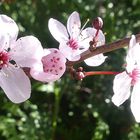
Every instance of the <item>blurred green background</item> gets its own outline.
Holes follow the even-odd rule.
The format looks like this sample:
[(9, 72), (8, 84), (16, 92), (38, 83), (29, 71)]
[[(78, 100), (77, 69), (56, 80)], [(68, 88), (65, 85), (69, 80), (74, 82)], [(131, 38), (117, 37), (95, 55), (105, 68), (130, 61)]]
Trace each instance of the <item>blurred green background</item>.
[[(11, 103), (6, 97), (2, 90), (0, 92), (0, 140), (140, 140), (140, 127), (138, 123), (136, 123), (130, 109), (130, 101), (128, 100), (118, 108), (110, 101), (113, 94), (112, 87), (112, 83), (114, 76), (103, 76), (105, 75), (87, 77), (82, 81), (73, 80), (67, 73), (60, 80), (54, 83), (45, 84), (32, 80), (32, 94), (29, 100), (19, 105)], [(58, 47), (58, 44), (48, 31), (48, 19), (52, 17), (59, 20), (65, 24), (69, 15), (74, 11), (80, 12), (81, 22), (84, 23), (88, 18), (91, 20), (98, 16), (102, 17), (104, 24), (103, 31), (106, 37), (106, 43), (108, 43), (127, 36), (138, 33), (140, 28), (140, 0), (95, 0), (5, 0), (1, 0), (0, 5), (0, 13), (5, 14), (13, 18), (19, 26), (20, 31), (18, 36), (33, 35), (38, 37), (44, 47), (48, 48), (53, 47)], [(120, 49), (106, 54), (108, 57), (105, 63), (98, 67), (88, 67), (83, 63), (79, 64), (87, 71), (96, 70), (123, 71), (124, 58), (126, 53), (125, 49)], [(91, 22), (89, 22), (87, 26), (91, 26)]]

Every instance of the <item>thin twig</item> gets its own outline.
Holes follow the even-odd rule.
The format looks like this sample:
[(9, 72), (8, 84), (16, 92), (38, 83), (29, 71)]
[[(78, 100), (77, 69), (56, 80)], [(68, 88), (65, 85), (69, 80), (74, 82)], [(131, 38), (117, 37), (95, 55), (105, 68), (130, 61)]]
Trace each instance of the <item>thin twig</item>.
[[(125, 47), (129, 45), (130, 37), (122, 39), (121, 39), (112, 43), (103, 45), (99, 47), (98, 47), (93, 51), (92, 52), (89, 50), (86, 51), (81, 54), (81, 56), (80, 60), (76, 61), (68, 61), (67, 63), (67, 67), (70, 67), (83, 61), (86, 59), (101, 53), (111, 52), (111, 51), (119, 49)], [(137, 42), (140, 42), (140, 34), (135, 35), (136, 37)]]

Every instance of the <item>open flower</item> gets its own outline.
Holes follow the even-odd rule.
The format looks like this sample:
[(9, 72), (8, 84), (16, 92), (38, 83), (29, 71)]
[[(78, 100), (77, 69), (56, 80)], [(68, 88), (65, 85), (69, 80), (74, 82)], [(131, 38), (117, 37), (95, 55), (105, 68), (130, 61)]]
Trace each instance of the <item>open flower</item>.
[(17, 39), (18, 32), (18, 28), (16, 24), (12, 19), (5, 15), (0, 15), (0, 33), (1, 31), (0, 38), (0, 85), (1, 87), (4, 91), (7, 96), (12, 102), (17, 103), (23, 102), (29, 98), (31, 93), (31, 86), (30, 81), (26, 74), (24, 72), (21, 67), (31, 67), (35, 62), (39, 60), (42, 55), (41, 53), (43, 53), (43, 49), (38, 39), (32, 36), (28, 36)]
[(30, 73), (33, 78), (40, 81), (45, 82), (52, 82), (58, 80), (64, 73), (66, 69), (66, 64), (65, 66), (66, 60), (66, 59), (62, 53), (57, 49), (52, 48), (50, 49), (44, 49), (44, 55), (43, 55), (40, 63), (36, 63), (31, 69)]
[(81, 24), (79, 14), (77, 12), (73, 12), (69, 17), (67, 23), (67, 28), (60, 22), (53, 18), (49, 19), (48, 26), (50, 31), (53, 36), (60, 44), (59, 48), (60, 50), (68, 60), (75, 61), (79, 59), (80, 59), (80, 55), (81, 51), (80, 49), (83, 49), (82, 42), (79, 40)]
[[(49, 19), (48, 26), (51, 33), (54, 38), (60, 43), (59, 48), (59, 49), (64, 55), (67, 59), (71, 61), (75, 61), (80, 59), (80, 54), (85, 51), (89, 49), (89, 42), (93, 39), (94, 35), (95, 37), (96, 29), (92, 28), (80, 29), (81, 28), (81, 24), (79, 15), (80, 14), (75, 11), (69, 17), (67, 21), (67, 28), (60, 22), (58, 20), (54, 19), (53, 18)], [(91, 66), (98, 65), (97, 63), (101, 64), (102, 62), (102, 54), (94, 57), (94, 61), (92, 57), (92, 59), (87, 59), (85, 62), (89, 65), (93, 65)], [(103, 34), (102, 31), (99, 31), (98, 38), (98, 46), (100, 42), (100, 45), (105, 42), (105, 39)], [(98, 62), (96, 61), (97, 59), (98, 61)], [(103, 59), (105, 59), (104, 57)]]
[[(140, 45), (137, 43), (136, 42), (135, 36), (132, 36), (131, 40), (130, 41), (128, 53), (126, 59), (127, 64), (126, 69), (127, 70), (115, 76), (114, 82), (113, 85), (114, 96), (112, 98), (113, 103), (117, 106), (119, 106), (131, 96), (131, 109), (134, 116), (137, 122), (140, 122), (140, 109), (139, 111), (140, 101), (140, 67), (139, 62), (140, 64), (140, 55), (138, 55), (138, 53), (140, 49)], [(133, 88), (132, 90), (132, 94), (131, 92), (131, 88)]]

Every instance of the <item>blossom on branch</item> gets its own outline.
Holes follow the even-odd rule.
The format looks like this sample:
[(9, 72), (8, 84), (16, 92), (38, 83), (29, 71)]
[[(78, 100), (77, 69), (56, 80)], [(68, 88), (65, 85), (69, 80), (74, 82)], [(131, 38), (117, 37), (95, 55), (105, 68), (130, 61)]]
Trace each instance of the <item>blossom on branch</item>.
[[(112, 98), (113, 103), (117, 106), (119, 106), (123, 103), (131, 96), (131, 109), (134, 116), (137, 122), (140, 122), (140, 112), (139, 108), (140, 104), (140, 64), (139, 66), (140, 60), (140, 55), (138, 54), (140, 51), (140, 47), (139, 43), (136, 43), (136, 40), (135, 36), (132, 36), (132, 37), (129, 44), (129, 49), (126, 58), (127, 65), (126, 66), (126, 71), (123, 72), (115, 76), (114, 82), (113, 85), (114, 96)], [(131, 91), (131, 87), (132, 89), (132, 94)]]
[[(58, 20), (51, 18), (49, 19), (48, 26), (50, 31), (52, 35), (59, 43), (59, 49), (69, 61), (76, 61), (80, 59), (80, 54), (89, 49), (90, 45), (90, 40), (91, 42), (95, 35), (97, 30), (95, 28), (91, 27), (89, 27), (85, 29), (80, 29), (81, 27), (81, 23), (79, 13), (75, 11), (69, 17), (67, 21), (67, 28), (60, 22)], [(92, 66), (97, 66), (104, 62), (105, 58), (102, 54), (100, 54), (98, 55), (93, 57), (86, 60), (85, 61), (86, 64)], [(105, 39), (104, 35), (101, 30), (100, 30), (98, 34), (97, 41), (97, 46), (101, 45), (105, 43)]]
[(5, 15), (0, 15), (0, 33), (1, 31), (0, 38), (0, 85), (9, 99), (13, 102), (15, 103), (19, 103), (23, 102), (29, 98), (31, 93), (31, 86), (29, 78), (28, 78), (21, 67), (32, 67), (33, 64), (40, 59), (40, 56), (43, 51), (42, 47), (38, 39), (32, 36), (30, 36), (22, 37), (17, 40), (18, 30), (18, 28), (14, 20), (9, 17)]
[(44, 49), (44, 53), (42, 57), (41, 62), (37, 63), (31, 68), (30, 73), (33, 78), (40, 81), (45, 82), (52, 82), (57, 80), (60, 79), (60, 78), (64, 73), (66, 69), (66, 59), (62, 53), (57, 49), (53, 48), (49, 49)]

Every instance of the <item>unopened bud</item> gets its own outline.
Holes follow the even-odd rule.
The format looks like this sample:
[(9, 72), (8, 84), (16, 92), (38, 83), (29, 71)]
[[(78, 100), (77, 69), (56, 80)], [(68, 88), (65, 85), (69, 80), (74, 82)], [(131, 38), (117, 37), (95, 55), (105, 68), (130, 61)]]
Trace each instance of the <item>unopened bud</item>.
[(98, 30), (102, 28), (103, 24), (103, 20), (99, 17), (97, 17), (97, 18), (93, 20), (92, 24), (94, 28)]
[(83, 72), (76, 72), (76, 77), (74, 77), (78, 80), (83, 80), (83, 79), (85, 76)]

